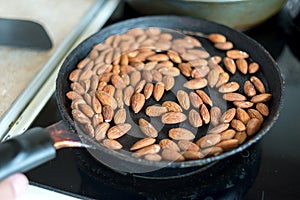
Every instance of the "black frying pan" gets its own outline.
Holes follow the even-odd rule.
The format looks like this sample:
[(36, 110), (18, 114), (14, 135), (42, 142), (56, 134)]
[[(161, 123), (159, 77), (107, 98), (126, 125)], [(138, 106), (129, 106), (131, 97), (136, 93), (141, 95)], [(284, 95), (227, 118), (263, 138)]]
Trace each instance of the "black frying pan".
[[(202, 20), (187, 17), (169, 16), (156, 16), (154, 17), (143, 17), (125, 21), (111, 25), (93, 35), (76, 47), (65, 60), (59, 72), (56, 84), (56, 94), (58, 106), (64, 122), (64, 124), (68, 126), (70, 130), (76, 130), (74, 122), (72, 118), (70, 107), (71, 101), (66, 98), (66, 94), (70, 89), (69, 87), (70, 83), (68, 78), (70, 73), (76, 66), (79, 61), (86, 57), (94, 45), (104, 41), (109, 35), (123, 33), (132, 28), (139, 27), (143, 28), (150, 27), (158, 27), (186, 31), (201, 32), (205, 34), (218, 32), (226, 36), (228, 40), (233, 42), (236, 48), (248, 52), (253, 60), (259, 63), (261, 67), (258, 75), (263, 81), (268, 92), (272, 94), (272, 98), (269, 102), (270, 114), (265, 120), (259, 132), (243, 144), (237, 148), (217, 156), (194, 161), (176, 162), (153, 162), (135, 158), (119, 152), (109, 150), (101, 145), (96, 145), (95, 149), (90, 151), (100, 162), (120, 172), (127, 172), (137, 174), (143, 172), (141, 176), (152, 177), (169, 177), (204, 170), (215, 162), (242, 151), (262, 138), (266, 134), (277, 119), (282, 102), (283, 81), (278, 66), (268, 52), (259, 44), (242, 33), (218, 24)], [(55, 154), (54, 148), (49, 148), (53, 143), (50, 136), (45, 138), (48, 142), (45, 148), (51, 149), (38, 156), (42, 162), (35, 162), (39, 164), (53, 158)], [(208, 47), (210, 46), (207, 40), (199, 37), (198, 39), (202, 42), (207, 51), (213, 55), (223, 55), (223, 52)], [(0, 172), (11, 166), (6, 163), (13, 159), (15, 155), (11, 155), (7, 160), (0, 160)], [(18, 139), (13, 139), (6, 142), (11, 144), (4, 144), (0, 147), (0, 153), (3, 154), (2, 147), (6, 145), (6, 148), (14, 146)], [(29, 162), (24, 166), (13, 171), (11, 169), (9, 173), (16, 171), (24, 171), (24, 168), (30, 166), (37, 166)], [(239, 82), (243, 79), (237, 74), (233, 79)], [(83, 138), (84, 143), (89, 143), (87, 138)], [(48, 134), (44, 129), (38, 129), (43, 131), (45, 136)], [(22, 159), (13, 161), (16, 163), (22, 162)], [(22, 148), (18, 153), (22, 152)]]

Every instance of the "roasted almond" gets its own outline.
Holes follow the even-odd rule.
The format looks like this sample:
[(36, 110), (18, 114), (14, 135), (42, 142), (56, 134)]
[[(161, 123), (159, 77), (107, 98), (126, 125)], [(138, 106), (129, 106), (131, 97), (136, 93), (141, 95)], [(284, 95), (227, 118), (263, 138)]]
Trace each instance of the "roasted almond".
[(244, 59), (237, 59), (236, 62), (237, 69), (243, 74), (245, 74), (243, 75), (247, 74), (248, 70), (248, 64), (246, 60)]
[(237, 108), (236, 111), (237, 111), (236, 114), (236, 118), (241, 121), (246, 125), (249, 120), (250, 120), (250, 116), (249, 115), (245, 110), (241, 108)]
[(95, 129), (95, 133), (94, 131), (96, 141), (100, 141), (103, 140), (106, 136), (106, 134), (110, 126), (110, 124), (106, 122), (104, 122), (100, 123)]
[(115, 150), (121, 149), (123, 147), (118, 141), (111, 139), (104, 139), (102, 143), (103, 143), (104, 146), (110, 149)]
[(78, 104), (79, 111), (80, 109), (82, 112), (83, 113), (90, 118), (92, 118), (95, 113), (94, 111), (89, 105), (85, 104)]
[(132, 145), (130, 149), (132, 151), (140, 149), (153, 144), (155, 143), (156, 139), (150, 137), (148, 138), (144, 138), (139, 140)]
[(154, 86), (153, 95), (155, 100), (158, 101), (161, 99), (164, 93), (164, 83), (160, 82), (157, 82)]
[(179, 152), (168, 149), (165, 149), (163, 150), (161, 155), (162, 155), (163, 160), (172, 161), (176, 161), (180, 162), (185, 160), (184, 158)]
[(194, 108), (195, 108), (199, 109), (200, 107), (203, 103), (203, 102), (200, 96), (194, 92), (190, 92), (189, 94), (190, 102)]
[(219, 154), (223, 153), (224, 150), (220, 147), (217, 147), (214, 146), (206, 148), (201, 151), (202, 154), (207, 157), (221, 155)]
[(123, 124), (118, 124), (114, 126), (109, 129), (108, 129), (107, 133), (107, 137), (110, 139), (117, 139), (121, 137), (127, 133), (131, 128), (131, 125), (127, 123)]
[(126, 87), (126, 83), (125, 85), (124, 81), (121, 76), (117, 75), (113, 75), (111, 78), (111, 83), (116, 87), (114, 88), (118, 88), (122, 89)]
[(210, 116), (212, 125), (215, 126), (219, 124), (220, 122), (221, 114), (222, 116), (221, 109), (218, 107), (215, 106), (211, 108), (210, 111)]
[(164, 76), (163, 75), (162, 82), (164, 85), (165, 90), (167, 91), (171, 90), (174, 86), (175, 84), (175, 80), (173, 76), (170, 76), (166, 75), (168, 76)]
[(227, 72), (224, 72), (220, 73), (218, 81), (216, 84), (216, 86), (217, 88), (228, 82), (230, 78), (229, 74)]
[(216, 126), (208, 131), (209, 134), (218, 134), (228, 129), (229, 127), (229, 123), (222, 123), (224, 124), (220, 124)]
[(247, 112), (249, 114), (250, 118), (258, 118), (256, 119), (260, 120), (261, 124), (264, 120), (264, 119), (260, 112), (255, 109), (248, 109)]
[(146, 120), (142, 118), (140, 118), (139, 121), (139, 127), (140, 129), (146, 136), (155, 138), (156, 137), (158, 136), (158, 132), (157, 131), (151, 123), (150, 123)]
[(213, 103), (211, 99), (204, 91), (200, 90), (196, 90), (196, 92), (200, 97), (204, 103), (208, 105), (213, 106)]
[(248, 99), (243, 95), (238, 93), (230, 92), (231, 93), (226, 93), (223, 95), (223, 99), (227, 101), (244, 101)]
[(123, 108), (124, 107), (123, 94), (123, 90), (121, 89), (117, 89), (114, 95), (115, 99), (117, 103), (117, 105), (119, 108)]
[(234, 101), (233, 104), (237, 107), (246, 109), (244, 108), (251, 108), (254, 104), (252, 102), (248, 101)]
[(160, 116), (164, 114), (168, 111), (167, 108), (159, 105), (155, 105), (151, 106), (148, 106), (145, 111), (145, 114), (148, 116), (152, 117), (156, 117)]
[(208, 124), (210, 121), (210, 114), (208, 109), (205, 104), (202, 104), (200, 108), (200, 114), (204, 123), (204, 124)]
[(230, 82), (226, 83), (219, 87), (218, 91), (221, 93), (231, 93), (237, 91), (240, 87), (240, 85), (236, 82)]
[(199, 89), (203, 88), (207, 86), (207, 80), (204, 78), (194, 78), (196, 79), (192, 79), (188, 81), (183, 84), (184, 87), (190, 89)]
[(114, 113), (114, 111), (112, 107), (110, 106), (103, 106), (102, 111), (103, 118), (105, 122), (109, 122), (113, 119)]
[(256, 73), (259, 69), (259, 64), (255, 62), (253, 62), (249, 64), (249, 73), (252, 74)]
[(232, 128), (236, 130), (237, 131), (245, 131), (246, 129), (246, 127), (243, 122), (237, 119), (233, 119), (230, 124)]
[(195, 152), (200, 150), (199, 146), (192, 142), (187, 140), (181, 140), (179, 141), (178, 142), (178, 146), (181, 150), (186, 151), (195, 151)]
[(162, 106), (166, 108), (167, 110), (167, 112), (182, 112), (182, 108), (177, 103), (173, 101), (166, 101), (162, 103)]
[(207, 80), (208, 84), (211, 88), (215, 87), (215, 86), (217, 83), (218, 82), (220, 73), (218, 69), (216, 68), (214, 69), (212, 69), (208, 74)]
[(162, 160), (162, 157), (158, 154), (148, 154), (144, 156), (144, 159), (150, 161), (156, 161), (157, 162)]
[(164, 114), (163, 114), (161, 118), (161, 122), (164, 124), (175, 124), (180, 123), (186, 120), (187, 119), (186, 115), (180, 112), (168, 112)]
[(146, 82), (146, 80), (140, 80), (142, 81), (138, 82), (135, 88), (135, 93), (141, 93), (145, 86)]
[(229, 50), (233, 48), (233, 43), (229, 41), (225, 41), (227, 42), (216, 43), (215, 42), (214, 47), (221, 50)]
[(132, 95), (131, 100), (131, 107), (134, 112), (134, 113), (138, 113), (143, 107), (145, 103), (145, 96), (143, 94), (139, 93), (136, 93)]
[(133, 157), (137, 157), (137, 158), (141, 157), (145, 155), (151, 154), (155, 154), (159, 152), (160, 150), (160, 146), (157, 144), (153, 144), (148, 146), (147, 146), (136, 151), (132, 154)]
[(126, 110), (123, 108), (121, 108), (115, 113), (114, 118), (114, 123), (117, 124), (121, 124), (125, 123), (126, 119)]
[(224, 35), (217, 33), (212, 33), (207, 36), (207, 37), (211, 42), (216, 43), (221, 43), (226, 42), (226, 37)]
[(169, 149), (175, 151), (180, 152), (180, 150), (177, 144), (173, 141), (169, 139), (165, 138), (166, 139), (162, 139), (159, 143), (159, 147), (160, 145), (161, 149)]
[(222, 115), (220, 119), (220, 122), (224, 123), (228, 123), (231, 122), (234, 117), (235, 117), (236, 113), (236, 109), (235, 108), (231, 108), (227, 110), (222, 114)]
[(251, 118), (248, 122), (246, 126), (246, 132), (248, 136), (250, 136), (257, 132), (260, 128), (262, 123), (261, 122), (259, 119), (255, 118)]
[(233, 137), (236, 139), (237, 139), (239, 144), (241, 144), (245, 142), (247, 137), (246, 131), (239, 131), (241, 132), (236, 132), (235, 136)]
[(266, 92), (265, 87), (263, 83), (258, 77), (254, 76), (253, 76), (249, 78), (251, 79), (250, 80), (253, 84), (257, 90), (258, 91), (261, 93), (265, 93)]
[(180, 71), (184, 76), (189, 77), (191, 76), (192, 68), (190, 63), (180, 63), (178, 66), (178, 67)]
[(218, 134), (209, 134), (207, 135), (206, 135), (202, 137), (198, 140), (197, 139), (196, 143), (200, 148), (205, 148), (210, 147), (215, 145), (221, 141), (221, 136)]
[(169, 130), (169, 137), (175, 140), (193, 140), (195, 137), (195, 135), (190, 131), (186, 129), (182, 128), (173, 128)]
[(88, 117), (82, 112), (78, 109), (73, 109), (72, 111), (72, 115), (75, 121), (76, 121), (82, 124), (87, 124), (91, 122), (90, 118)]
[(180, 57), (176, 51), (170, 50), (167, 52), (168, 57), (169, 55), (170, 60), (171, 60), (176, 63), (181, 63), (182, 61)]
[(208, 66), (199, 66), (201, 67), (194, 68), (191, 73), (191, 77), (195, 79), (199, 78), (203, 78), (209, 73), (210, 69)]
[(147, 83), (145, 86), (143, 92), (144, 90), (144, 93), (145, 99), (149, 99), (152, 95), (153, 93), (154, 85), (151, 83)]
[(204, 156), (201, 152), (197, 151), (192, 151), (188, 150), (184, 152), (182, 153), (184, 154), (182, 154), (185, 159), (188, 160), (196, 160), (204, 157)]
[(263, 103), (257, 103), (256, 105), (256, 109), (264, 116), (268, 116), (269, 114), (269, 109), (267, 105)]
[(235, 63), (233, 59), (228, 57), (225, 57), (223, 60), (224, 65), (227, 70), (232, 74), (235, 74), (236, 70), (236, 68), (237, 68)]
[(244, 92), (248, 97), (252, 97), (256, 95), (256, 91), (254, 86), (248, 79), (246, 82), (245, 80), (244, 87)]
[(231, 150), (235, 148), (239, 145), (239, 140), (237, 139), (228, 139), (230, 140), (226, 140), (219, 142), (221, 143), (216, 144), (216, 147), (220, 147), (224, 150), (227, 151)]
[(221, 141), (230, 139), (234, 138), (234, 137), (236, 133), (237, 132), (233, 129), (228, 129), (220, 133), (221, 137)]
[(189, 112), (188, 119), (189, 117), (189, 122), (193, 127), (197, 128), (202, 126), (203, 124), (203, 122), (201, 118), (200, 113), (193, 109), (192, 108)]
[(264, 94), (259, 94), (252, 97), (250, 101), (254, 103), (261, 103), (266, 102), (271, 99), (272, 95), (273, 94), (267, 93), (262, 93)]
[(233, 59), (244, 59), (249, 57), (249, 54), (243, 51), (239, 50), (229, 50), (226, 52), (226, 56)]
[(190, 106), (190, 104), (189, 95), (187, 94), (188, 93), (182, 90), (178, 90), (177, 93), (177, 99), (179, 103), (184, 110), (188, 110)]
[(111, 95), (103, 91), (96, 91), (96, 93), (95, 94), (103, 106), (110, 106), (114, 109), (118, 108), (117, 107), (117, 103), (114, 97)]

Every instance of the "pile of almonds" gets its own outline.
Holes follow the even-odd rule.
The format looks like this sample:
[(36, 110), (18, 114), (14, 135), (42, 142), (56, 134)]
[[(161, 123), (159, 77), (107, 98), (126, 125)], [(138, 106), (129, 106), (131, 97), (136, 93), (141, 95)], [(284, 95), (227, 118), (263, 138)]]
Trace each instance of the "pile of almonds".
[[(260, 73), (259, 64), (252, 60), (248, 53), (234, 48), (234, 44), (223, 35), (218, 33), (212, 33), (205, 36), (206, 40), (225, 56), (212, 55), (203, 48), (201, 42), (193, 37), (184, 35), (165, 29), (151, 27), (145, 29), (137, 28), (131, 29), (122, 34), (111, 35), (103, 42), (95, 45), (87, 56), (79, 62), (69, 76), (71, 90), (66, 95), (71, 101), (72, 114), (75, 121), (79, 123), (87, 134), (106, 147), (115, 150), (127, 148), (135, 157), (153, 161), (165, 160), (170, 161), (196, 160), (211, 156), (215, 156), (238, 147), (259, 130), (264, 120), (270, 114), (267, 102), (272, 96), (266, 89), (264, 84), (257, 74)], [(138, 116), (134, 123), (138, 124), (139, 136), (135, 138), (131, 135), (133, 124), (130, 116)], [(125, 137), (133, 138), (131, 144), (124, 144), (120, 141)], [(243, 81), (233, 81), (236, 75), (243, 76)], [(151, 121), (159, 121), (164, 127), (158, 127)], [(221, 99), (226, 108), (218, 106)]]

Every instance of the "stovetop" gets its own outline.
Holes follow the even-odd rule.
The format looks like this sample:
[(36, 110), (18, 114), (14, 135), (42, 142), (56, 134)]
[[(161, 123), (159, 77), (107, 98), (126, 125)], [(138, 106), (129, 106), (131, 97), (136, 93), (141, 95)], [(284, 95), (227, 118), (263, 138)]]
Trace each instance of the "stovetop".
[[(300, 158), (298, 154), (300, 150), (300, 137), (298, 131), (300, 127), (299, 119), (300, 107), (299, 103), (300, 95), (299, 91), (300, 87), (300, 62), (295, 53), (295, 44), (291, 46), (291, 35), (287, 35), (285, 31), (286, 15), (283, 11), (263, 24), (250, 30), (244, 32), (259, 42), (267, 49), (278, 63), (285, 79), (284, 104), (277, 122), (269, 132), (261, 141), (244, 151), (217, 163), (205, 170), (180, 178), (156, 180), (150, 180), (117, 173), (95, 161), (85, 149), (63, 149), (58, 151), (55, 159), (27, 173), (32, 184), (84, 199), (207, 199), (289, 199), (300, 199)], [(61, 120), (54, 94), (31, 126), (45, 127)], [(111, 20), (108, 24), (139, 15), (133, 12), (119, 18)]]

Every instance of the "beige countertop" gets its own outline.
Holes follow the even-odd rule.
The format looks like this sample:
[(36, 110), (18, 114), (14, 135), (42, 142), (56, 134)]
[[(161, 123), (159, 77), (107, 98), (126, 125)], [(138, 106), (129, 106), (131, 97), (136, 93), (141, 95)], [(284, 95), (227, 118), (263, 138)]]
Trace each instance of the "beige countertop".
[(10, 106), (20, 94), (27, 87), (30, 82), (44, 65), (62, 42), (70, 33), (78, 23), (80, 20), (92, 6), (95, 0), (44, 0), (21, 0), (23, 1), (15, 0), (8, 1), (4, 0), (0, 0), (0, 17), (7, 18), (32, 20), (41, 24), (46, 30), (52, 41), (53, 46), (50, 50), (42, 51), (9, 47), (4, 46), (0, 46), (0, 69), (1, 73), (0, 86), (0, 119)]

